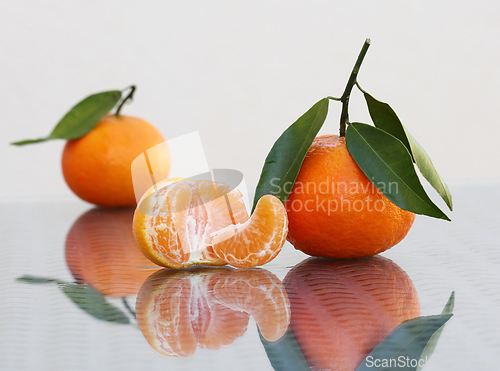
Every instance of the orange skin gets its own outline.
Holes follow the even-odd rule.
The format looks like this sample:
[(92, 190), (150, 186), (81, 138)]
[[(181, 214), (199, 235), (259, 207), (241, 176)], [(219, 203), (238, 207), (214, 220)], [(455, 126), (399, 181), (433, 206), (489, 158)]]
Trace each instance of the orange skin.
[(368, 179), (355, 162), (347, 150), (345, 143), (345, 138), (332, 135), (323, 135), (315, 139), (305, 158), (291, 193), (285, 204), (288, 213), (289, 225), (288, 239), (296, 248), (311, 256), (341, 258), (355, 258), (375, 255), (388, 249), (400, 242), (406, 235), (411, 227), (415, 218), (415, 214), (401, 209), (388, 200)]
[(289, 272), (283, 281), (290, 299), (292, 312), (290, 328), (310, 367), (315, 370), (354, 371), (363, 360), (395, 327), (406, 320), (420, 316), (420, 307), (417, 293), (413, 284), (408, 275), (398, 266), (389, 259), (379, 256), (361, 259), (345, 260), (334, 260), (318, 258), (310, 258), (300, 263)]
[(180, 270), (164, 269), (152, 275), (141, 288), (136, 301), (136, 313), (138, 326), (148, 342), (155, 350), (164, 355), (180, 357), (188, 357), (193, 355), (198, 347), (216, 350), (232, 343), (246, 332), (250, 315), (255, 319), (263, 336), (272, 341), (279, 339), (287, 330), (290, 318), (290, 308), (285, 289), (279, 279), (271, 273), (263, 269), (237, 270), (227, 267), (213, 268), (200, 267)]
[(135, 242), (132, 231), (133, 208), (113, 209), (93, 208), (81, 215), (74, 223), (67, 235), (65, 251), (67, 265), (77, 282), (89, 284), (106, 296), (117, 297), (124, 297), (136, 295), (144, 281), (148, 278), (150, 274), (159, 269), (152, 264), (140, 251)]
[[(108, 115), (101, 119), (95, 128), (81, 138), (67, 141), (62, 156), (62, 168), (65, 181), (73, 192), (83, 200), (96, 205), (106, 207), (115, 207), (134, 206), (136, 202), (132, 181), (131, 170), (132, 161), (139, 155), (150, 148), (165, 141), (163, 137), (152, 125), (145, 121), (136, 117)], [(170, 168), (170, 159), (162, 159), (164, 168)]]

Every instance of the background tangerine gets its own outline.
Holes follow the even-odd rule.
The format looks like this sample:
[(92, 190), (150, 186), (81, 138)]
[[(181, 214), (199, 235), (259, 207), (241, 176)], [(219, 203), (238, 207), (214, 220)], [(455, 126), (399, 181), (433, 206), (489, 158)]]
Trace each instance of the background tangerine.
[[(134, 159), (143, 152), (152, 147), (165, 141), (164, 137), (149, 123), (139, 118), (124, 116), (107, 115), (99, 121), (95, 128), (81, 138), (67, 141), (63, 151), (62, 160), (62, 169), (65, 180), (72, 191), (83, 200), (101, 206), (109, 207), (134, 206), (136, 202), (132, 181), (131, 170), (131, 165)], [(167, 173), (170, 166), (170, 158), (154, 159)]]

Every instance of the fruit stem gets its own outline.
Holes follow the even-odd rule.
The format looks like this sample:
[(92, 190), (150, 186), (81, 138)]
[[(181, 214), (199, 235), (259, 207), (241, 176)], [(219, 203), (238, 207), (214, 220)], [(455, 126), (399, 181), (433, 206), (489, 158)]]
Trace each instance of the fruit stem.
[(362, 63), (365, 56), (370, 45), (370, 40), (368, 37), (365, 42), (359, 54), (343, 94), (340, 99), (342, 103), (342, 108), (340, 120), (340, 137), (345, 137), (346, 127), (349, 122), (348, 106), (351, 92), (353, 87), (356, 83), (357, 76)]
[(115, 116), (119, 117), (121, 109), (127, 100), (131, 100), (133, 99), (133, 95), (136, 89), (136, 87), (137, 86), (133, 85), (126, 89), (130, 89), (130, 91), (126, 97), (122, 100), (117, 108), (116, 113), (115, 111)]

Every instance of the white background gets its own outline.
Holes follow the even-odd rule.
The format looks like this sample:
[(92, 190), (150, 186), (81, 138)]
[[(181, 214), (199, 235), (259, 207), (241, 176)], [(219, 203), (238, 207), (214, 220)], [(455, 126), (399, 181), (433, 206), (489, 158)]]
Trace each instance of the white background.
[[(71, 106), (91, 93), (124, 88), (132, 84), (138, 87), (134, 102), (124, 108), (123, 113), (144, 118), (157, 127), (167, 139), (194, 131), (200, 132), (209, 164), (212, 168), (230, 168), (242, 171), (250, 188), (256, 185), (265, 157), (277, 137), (316, 101), (327, 95), (340, 96), (365, 38), (373, 40), (358, 78), (361, 86), (377, 98), (390, 103), (406, 126), (428, 152), (442, 176), (449, 182), (500, 179), (498, 102), (500, 49), (500, 3), (494, 0), (460, 1), (294, 1), (103, 1), (16, 1), (3, 1), (0, 7), (0, 144), (1, 172), (0, 198), (21, 198), (62, 196), (73, 197), (63, 180), (59, 163), (64, 141), (54, 141), (22, 147), (11, 146), (8, 142), (46, 136)], [(367, 121), (368, 117), (362, 96), (356, 92), (351, 97), (350, 121)], [(331, 101), (329, 116), (321, 133), (337, 133), (341, 104)]]

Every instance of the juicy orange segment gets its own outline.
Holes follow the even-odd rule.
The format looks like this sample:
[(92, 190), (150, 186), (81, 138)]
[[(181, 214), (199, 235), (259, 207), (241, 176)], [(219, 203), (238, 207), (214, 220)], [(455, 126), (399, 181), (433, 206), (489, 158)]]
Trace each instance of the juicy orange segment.
[(144, 195), (139, 203), (134, 215), (133, 229), (135, 238), (139, 247), (146, 257), (155, 263), (165, 267), (180, 268), (195, 264), (214, 265), (223, 265), (227, 263), (215, 255), (211, 246), (213, 233), (230, 225), (235, 224), (245, 223), (249, 218), (240, 192), (224, 184), (210, 181), (194, 181), (176, 178), (159, 182)]
[(275, 258), (280, 251), (286, 239), (288, 230), (288, 220), (285, 208), (281, 201), (277, 197), (270, 195), (265, 195), (257, 203), (255, 210), (250, 219), (240, 225), (231, 225), (213, 234), (213, 251), (218, 258), (233, 266), (241, 268), (247, 268), (265, 264)]

